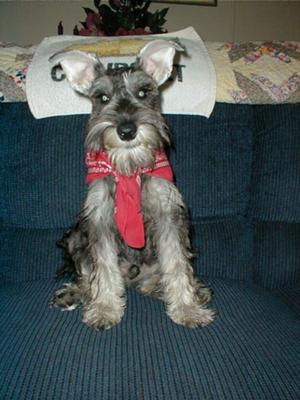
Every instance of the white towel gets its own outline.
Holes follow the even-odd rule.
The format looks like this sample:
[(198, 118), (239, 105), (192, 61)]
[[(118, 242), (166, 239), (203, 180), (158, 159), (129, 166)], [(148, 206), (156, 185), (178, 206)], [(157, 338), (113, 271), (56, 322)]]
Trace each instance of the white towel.
[[(92, 46), (110, 41), (113, 46), (113, 41), (127, 40), (146, 41), (159, 38), (178, 39), (185, 49), (185, 53), (178, 54), (175, 63), (172, 83), (168, 81), (162, 88), (162, 111), (166, 114), (191, 114), (209, 117), (213, 109), (216, 99), (216, 74), (204, 43), (192, 27), (180, 31), (161, 35), (115, 38), (68, 36), (58, 36), (45, 38), (38, 47), (28, 71), (26, 85), (26, 94), (30, 109), (35, 118), (42, 118), (62, 115), (87, 114), (91, 113), (91, 103), (88, 99), (75, 93), (66, 80), (58, 82), (51, 79), (51, 66), (49, 59), (53, 54), (75, 45)], [(100, 57), (101, 61), (106, 67), (110, 62), (113, 66), (117, 63), (131, 64), (135, 59), (135, 55), (121, 55), (104, 57)]]

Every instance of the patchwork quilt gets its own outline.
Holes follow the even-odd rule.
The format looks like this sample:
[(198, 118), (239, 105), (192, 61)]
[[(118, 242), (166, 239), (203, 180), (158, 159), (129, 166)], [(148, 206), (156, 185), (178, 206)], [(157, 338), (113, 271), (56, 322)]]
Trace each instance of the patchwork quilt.
[(270, 42), (222, 43), (206, 43), (207, 48), (216, 70), (217, 76), (217, 97), (219, 101), (234, 103), (259, 104), (290, 103), (294, 103), (299, 102), (300, 96), (300, 42), (280, 42), (274, 41)]
[[(229, 103), (262, 104), (295, 103), (300, 102), (300, 42), (280, 41), (270, 42), (253, 42), (235, 43), (205, 42), (207, 49), (215, 68), (217, 77), (217, 90), (216, 101)], [(25, 85), (27, 69), (37, 46), (21, 47), (11, 44), (0, 43), (0, 102), (26, 101)]]

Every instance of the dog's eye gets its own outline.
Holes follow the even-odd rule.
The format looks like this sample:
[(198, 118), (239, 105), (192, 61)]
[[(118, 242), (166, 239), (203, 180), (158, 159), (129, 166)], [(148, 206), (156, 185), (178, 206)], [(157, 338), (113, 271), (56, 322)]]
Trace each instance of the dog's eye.
[(109, 96), (108, 96), (104, 94), (103, 93), (100, 97), (101, 102), (104, 104), (109, 102), (110, 100)]
[(144, 90), (139, 90), (138, 92), (138, 96), (140, 99), (144, 99), (146, 96), (146, 91)]

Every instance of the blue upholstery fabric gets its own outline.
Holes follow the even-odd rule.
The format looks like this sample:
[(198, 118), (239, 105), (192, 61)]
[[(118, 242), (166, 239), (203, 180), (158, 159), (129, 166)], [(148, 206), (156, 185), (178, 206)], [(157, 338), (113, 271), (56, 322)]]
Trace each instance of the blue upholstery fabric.
[(299, 133), (300, 125), (300, 104), (286, 104), (281, 106), (267, 105), (263, 107), (257, 106), (253, 107), (254, 113), (255, 125), (253, 161), (252, 199), (249, 212), (255, 218), (270, 221), (294, 222), (300, 223), (300, 154), (299, 150), (300, 146), (300, 137)]
[[(3, 205), (1, 211), (4, 221), (11, 225), (26, 228), (53, 228), (69, 226), (80, 208), (84, 192), (84, 159), (83, 134), (87, 118), (83, 116), (71, 116), (34, 120), (25, 104), (8, 103), (1, 107), (1, 139), (2, 143), (1, 164), (3, 170), (1, 186), (3, 190), (2, 197)], [(171, 152), (170, 156), (177, 183), (190, 208), (192, 217), (205, 217), (234, 215), (244, 213), (248, 204), (248, 189), (251, 177), (252, 150), (252, 109), (247, 106), (237, 108), (232, 105), (218, 105), (210, 119), (175, 115), (167, 117), (177, 150)], [(12, 121), (19, 121), (16, 127)]]
[(0, 215), (6, 225), (24, 228), (57, 228), (70, 226), (79, 210), (84, 196), (84, 178), (85, 174), (84, 163), (84, 150), (83, 146), (85, 125), (87, 120), (85, 116), (64, 117), (35, 120), (32, 116), (26, 103), (8, 103), (0, 107), (1, 129), (1, 159), (1, 208)]
[(297, 315), (298, 313), (298, 318), (300, 318), (300, 285), (298, 284), (299, 285), (292, 288), (286, 288), (278, 289), (274, 290), (274, 294), (278, 297), (280, 298), (280, 300), (287, 304)]
[(196, 255), (194, 262), (195, 268), (198, 274), (204, 277), (209, 277), (230, 279), (248, 282), (252, 282), (253, 276), (252, 256), (253, 252), (253, 236), (254, 234), (253, 225), (246, 217), (238, 217), (232, 218), (226, 218), (209, 220), (205, 219), (198, 219), (193, 221), (193, 245)]
[(3, 283), (23, 282), (42, 279), (53, 279), (58, 268), (62, 263), (62, 257), (61, 250), (55, 245), (57, 240), (62, 237), (64, 229), (35, 229), (13, 228), (9, 228), (3, 228), (0, 232), (1, 254), (1, 259), (0, 278)]
[(128, 306), (121, 324), (108, 331), (98, 333), (82, 324), (80, 310), (70, 313), (49, 309), (48, 304), (55, 289), (63, 283), (54, 282), (53, 275), (62, 262), (60, 250), (54, 245), (65, 229), (73, 223), (84, 199), (84, 129), (87, 116), (73, 116), (34, 120), (25, 103), (0, 104), (0, 360), (0, 400), (155, 400), (300, 400), (300, 321), (299, 317), (300, 259), (300, 181), (300, 120), (299, 105), (257, 106), (217, 104), (210, 119), (191, 116), (166, 116), (173, 135), (174, 147), (169, 154), (176, 178), (176, 182), (190, 208), (193, 246), (198, 256), (194, 261), (195, 269), (213, 289), (215, 294), (214, 306), (218, 312), (218, 319), (208, 328), (191, 330), (174, 324), (166, 315), (163, 304), (153, 299), (143, 297), (130, 289), (128, 296)]
[(192, 217), (218, 217), (244, 214), (248, 206), (249, 196), (248, 190), (250, 185), (251, 175), (253, 136), (253, 109), (248, 106), (238, 107), (228, 104), (217, 104), (212, 115), (209, 119), (189, 116), (168, 116), (167, 120), (173, 133), (175, 150), (171, 154), (171, 162), (174, 169), (177, 184), (190, 208)]
[(129, 400), (196, 400), (205, 399), (214, 400), (253, 399), (276, 400), (298, 399), (300, 391), (299, 372), (299, 339), (300, 323), (289, 309), (272, 295), (261, 289), (248, 287), (228, 281), (211, 280), (211, 285), (216, 293), (215, 305), (219, 313), (218, 319), (208, 328), (194, 330), (174, 325), (165, 314), (163, 305), (156, 300), (143, 297), (133, 291), (129, 292), (128, 305), (124, 318), (120, 324), (109, 331), (97, 332), (80, 323), (80, 312), (59, 312), (46, 307), (54, 289), (53, 282), (46, 280), (8, 285), (1, 290), (1, 335), (0, 398), (12, 400), (72, 400), (76, 399)]
[(300, 282), (300, 224), (296, 224), (279, 222), (257, 222), (255, 228), (253, 276), (256, 283), (269, 289), (273, 289), (287, 287), (292, 288)]

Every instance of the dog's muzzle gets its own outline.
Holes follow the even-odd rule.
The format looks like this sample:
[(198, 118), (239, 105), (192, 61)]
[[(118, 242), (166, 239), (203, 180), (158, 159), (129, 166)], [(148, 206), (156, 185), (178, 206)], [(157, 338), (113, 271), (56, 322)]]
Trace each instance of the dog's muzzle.
[(120, 124), (119, 124), (117, 128), (117, 132), (120, 139), (124, 141), (128, 141), (132, 140), (136, 137), (137, 131), (137, 127), (135, 123), (131, 122), (125, 122)]

